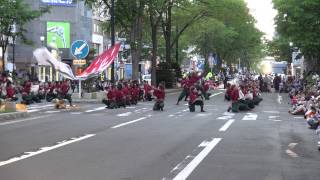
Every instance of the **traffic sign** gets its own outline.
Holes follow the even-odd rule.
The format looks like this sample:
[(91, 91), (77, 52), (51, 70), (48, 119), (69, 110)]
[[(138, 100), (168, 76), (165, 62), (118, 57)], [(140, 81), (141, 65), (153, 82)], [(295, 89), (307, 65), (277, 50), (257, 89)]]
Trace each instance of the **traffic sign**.
[(71, 50), (71, 54), (78, 59), (84, 59), (89, 53), (89, 46), (86, 41), (82, 40), (77, 40), (72, 43)]

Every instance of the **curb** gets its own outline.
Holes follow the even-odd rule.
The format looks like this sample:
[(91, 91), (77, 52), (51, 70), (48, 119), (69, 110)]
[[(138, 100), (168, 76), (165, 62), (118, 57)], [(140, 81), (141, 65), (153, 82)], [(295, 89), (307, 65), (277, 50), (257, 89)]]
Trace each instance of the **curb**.
[(30, 114), (26, 112), (14, 112), (10, 113), (6, 113), (0, 114), (0, 121), (12, 120), (14, 119), (23, 118), (30, 117)]

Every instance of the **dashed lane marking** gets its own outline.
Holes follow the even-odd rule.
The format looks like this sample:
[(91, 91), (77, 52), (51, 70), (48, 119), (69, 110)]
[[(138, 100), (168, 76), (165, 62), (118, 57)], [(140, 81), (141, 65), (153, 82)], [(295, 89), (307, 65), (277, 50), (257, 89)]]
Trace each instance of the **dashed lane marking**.
[(292, 117), (295, 119), (304, 119), (304, 117)]
[(125, 113), (117, 114), (118, 117), (126, 117), (131, 115), (133, 113), (131, 112), (127, 112)]
[(138, 122), (143, 120), (147, 118), (148, 117), (144, 117), (131, 121), (124, 123), (119, 124), (110, 128), (114, 129), (119, 128), (124, 126)]
[(269, 119), (274, 119), (279, 117), (281, 116), (269, 116)]
[(81, 112), (71, 112), (70, 114), (75, 115), (79, 115), (84, 113)]
[(24, 119), (15, 121), (6, 122), (0, 123), (0, 127), (1, 126), (7, 125), (14, 124), (22, 122), (30, 121), (43, 118), (49, 117), (52, 115), (44, 115), (46, 116), (41, 116), (29, 118)]
[[(170, 175), (178, 171), (181, 171), (176, 174), (172, 180), (183, 180), (187, 179), (194, 170), (205, 158), (216, 146), (222, 139), (220, 138), (215, 138), (210, 141), (203, 141), (198, 147), (195, 151), (198, 149), (202, 149), (200, 153), (195, 156), (193, 155), (188, 155), (183, 161), (173, 168), (169, 175)], [(163, 178), (163, 180), (167, 180), (169, 178)]]
[(57, 113), (61, 111), (45, 111), (44, 113), (52, 114), (53, 113)]
[(209, 97), (213, 97), (221, 94), (224, 92), (219, 92), (217, 93), (213, 94)]
[(262, 112), (273, 114), (280, 114), (280, 112), (278, 111), (264, 111)]
[(105, 109), (105, 106), (101, 107), (95, 108), (93, 109), (84, 111), (87, 113), (98, 111)]
[(228, 120), (219, 130), (221, 132), (225, 132), (231, 125), (234, 121), (234, 119), (230, 119), (232, 120)]
[(11, 158), (11, 159), (5, 161), (1, 161), (0, 163), (0, 167), (9, 164), (25, 159), (41, 154), (45, 152), (53, 150), (76, 142), (81, 141), (85, 139), (87, 139), (91, 137), (95, 136), (95, 134), (88, 134), (83, 136), (75, 138), (71, 138), (70, 140), (66, 140), (61, 142), (59, 142), (55, 145), (50, 147), (43, 147), (38, 150), (39, 151), (31, 152), (24, 152), (23, 155)]

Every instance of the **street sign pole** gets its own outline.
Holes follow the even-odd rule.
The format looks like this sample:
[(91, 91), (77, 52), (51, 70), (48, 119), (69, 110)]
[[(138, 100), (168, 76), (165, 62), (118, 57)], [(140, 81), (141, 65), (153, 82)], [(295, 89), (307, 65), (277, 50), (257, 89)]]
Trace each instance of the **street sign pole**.
[(81, 99), (81, 93), (82, 89), (81, 84), (81, 79), (79, 79), (79, 99)]
[[(115, 5), (114, 0), (111, 0), (111, 12), (110, 10), (111, 14), (111, 46), (112, 48), (115, 44), (115, 14), (114, 10), (115, 6), (114, 8)], [(114, 71), (115, 73), (114, 68), (115, 68), (114, 61), (111, 66), (111, 82), (113, 83), (115, 82)]]

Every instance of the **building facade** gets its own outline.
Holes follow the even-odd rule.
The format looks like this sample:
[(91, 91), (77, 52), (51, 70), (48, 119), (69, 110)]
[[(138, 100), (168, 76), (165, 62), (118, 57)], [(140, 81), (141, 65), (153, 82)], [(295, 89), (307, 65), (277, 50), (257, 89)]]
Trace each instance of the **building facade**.
[[(39, 7), (50, 6), (50, 12), (45, 14), (31, 22), (25, 26), (28, 32), (25, 34), (27, 38), (33, 42), (32, 45), (27, 45), (22, 43), (17, 40), (15, 47), (15, 55), (14, 55), (16, 70), (18, 72), (29, 72), (33, 77), (37, 77), (41, 81), (53, 81), (62, 79), (51, 67), (38, 67), (36, 61), (33, 57), (33, 51), (37, 48), (44, 46), (48, 47), (56, 58), (70, 65), (74, 69), (76, 74), (77, 65), (73, 65), (74, 58), (71, 53), (70, 50), (72, 43), (77, 40), (84, 40), (89, 44), (90, 48), (94, 48), (97, 55), (103, 52), (107, 45), (107, 39), (102, 32), (101, 24), (103, 19), (97, 19), (92, 10), (85, 5), (84, 1), (66, 0), (25, 0), (31, 7), (33, 9), (39, 9)], [(7, 63), (9, 64), (13, 61), (12, 46), (8, 47), (8, 53)]]

